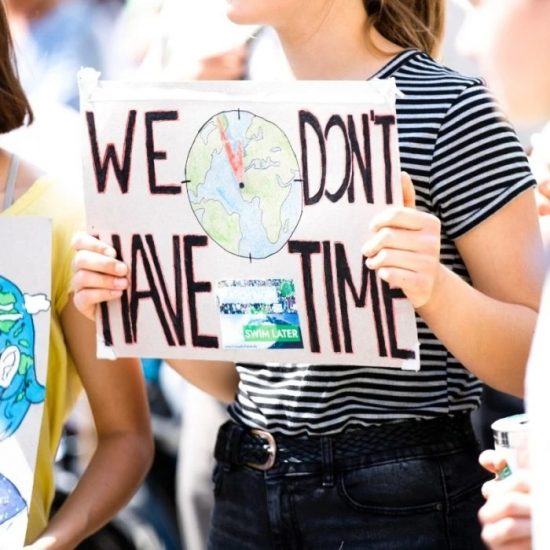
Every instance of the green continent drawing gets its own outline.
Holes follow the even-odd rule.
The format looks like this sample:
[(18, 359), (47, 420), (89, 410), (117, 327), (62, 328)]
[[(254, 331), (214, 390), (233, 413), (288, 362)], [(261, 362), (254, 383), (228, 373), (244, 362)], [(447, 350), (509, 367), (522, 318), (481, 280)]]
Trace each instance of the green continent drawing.
[(262, 259), (277, 253), (287, 242), (298, 225), (302, 211), (302, 182), (297, 158), (284, 132), (272, 122), (246, 111), (235, 110), (219, 113), (207, 121), (196, 136), (188, 155), (185, 177), (190, 204), (205, 232), (226, 251), (247, 258)]

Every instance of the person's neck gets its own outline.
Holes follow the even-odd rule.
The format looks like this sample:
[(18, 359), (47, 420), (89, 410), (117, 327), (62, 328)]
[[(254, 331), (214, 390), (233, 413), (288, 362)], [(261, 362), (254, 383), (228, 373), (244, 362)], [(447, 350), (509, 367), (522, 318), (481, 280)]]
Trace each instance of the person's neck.
[(313, 14), (304, 13), (287, 24), (276, 29), (282, 44), (291, 69), (296, 79), (309, 80), (364, 80), (376, 73), (394, 56), (402, 49), (384, 38), (370, 25), (361, 2), (342, 2), (334, 3), (322, 14)]

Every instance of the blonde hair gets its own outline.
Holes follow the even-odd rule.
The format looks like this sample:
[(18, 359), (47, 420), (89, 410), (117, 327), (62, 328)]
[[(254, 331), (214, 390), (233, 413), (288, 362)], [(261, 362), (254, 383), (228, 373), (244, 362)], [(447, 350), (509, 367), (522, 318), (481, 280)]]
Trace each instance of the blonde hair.
[(384, 38), (404, 48), (415, 48), (428, 54), (433, 57), (437, 57), (443, 36), (445, 24), (445, 0), (363, 0), (370, 22)]

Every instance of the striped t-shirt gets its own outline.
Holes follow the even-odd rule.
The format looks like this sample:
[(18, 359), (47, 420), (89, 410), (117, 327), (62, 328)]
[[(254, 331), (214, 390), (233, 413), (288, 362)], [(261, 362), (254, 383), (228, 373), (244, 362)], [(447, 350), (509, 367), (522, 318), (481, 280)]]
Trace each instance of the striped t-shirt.
[[(453, 241), (484, 220), (534, 183), (524, 152), (512, 128), (498, 113), (491, 97), (479, 79), (465, 77), (437, 63), (427, 55), (415, 50), (407, 50), (396, 57), (376, 74), (377, 78), (393, 77), (404, 96), (396, 99), (401, 167), (410, 174), (415, 185), (417, 208), (437, 215), (442, 223), (441, 246), (441, 263), (468, 281), (468, 273)], [(455, 359), (438, 340), (421, 318), (417, 316), (421, 367), (419, 372), (357, 366), (290, 364), (238, 364), (240, 383), (236, 401), (228, 408), (232, 418), (246, 425), (263, 428), (275, 433), (291, 435), (332, 433), (361, 426), (410, 418), (425, 418), (475, 409), (480, 401), (481, 383)]]

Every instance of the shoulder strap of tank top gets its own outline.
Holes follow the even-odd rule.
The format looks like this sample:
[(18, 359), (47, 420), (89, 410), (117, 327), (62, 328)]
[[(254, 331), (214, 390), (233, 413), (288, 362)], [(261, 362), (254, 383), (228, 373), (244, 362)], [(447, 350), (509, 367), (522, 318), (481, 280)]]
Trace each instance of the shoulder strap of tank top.
[(6, 181), (5, 186), (5, 191), (3, 205), (3, 211), (10, 207), (13, 202), (15, 190), (15, 186), (19, 165), (19, 157), (12, 153), (9, 167)]

